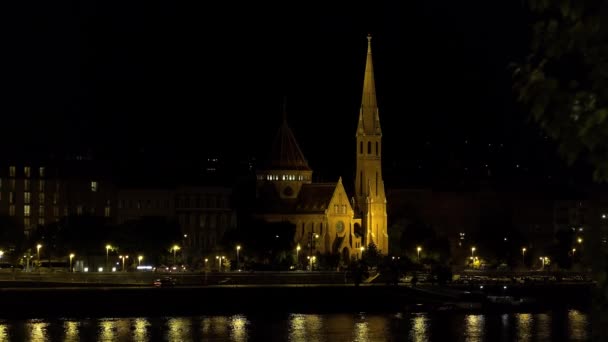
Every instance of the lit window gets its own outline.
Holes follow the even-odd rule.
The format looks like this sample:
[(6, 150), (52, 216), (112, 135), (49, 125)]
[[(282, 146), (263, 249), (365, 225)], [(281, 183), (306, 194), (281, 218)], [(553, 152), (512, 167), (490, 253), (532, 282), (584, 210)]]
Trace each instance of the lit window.
[(91, 191), (93, 192), (97, 192), (98, 188), (98, 183), (95, 181), (91, 181)]
[(24, 225), (25, 229), (29, 230), (30, 228), (31, 222), (30, 224), (30, 219), (29, 217), (25, 217), (24, 220)]
[(106, 217), (110, 217), (110, 207), (108, 206), (106, 206), (104, 210), (104, 216)]
[(9, 215), (11, 216), (15, 216), (15, 205), (10, 205), (9, 208)]
[(45, 219), (43, 217), (39, 217), (41, 218), (38, 218), (38, 225), (40, 226), (44, 226), (45, 224)]
[(78, 215), (82, 215), (83, 213), (83, 207), (84, 206), (81, 205), (77, 206), (77, 213)]
[(39, 170), (39, 175), (41, 178), (45, 177), (45, 169), (44, 167), (40, 167)]
[(24, 202), (25, 204), (29, 204), (31, 201), (31, 193), (29, 192), (25, 192), (24, 195)]
[(38, 212), (39, 216), (44, 216), (45, 210), (45, 209), (44, 205), (39, 205), (39, 210)]
[(24, 215), (25, 217), (29, 217), (31, 213), (30, 210), (30, 205), (24, 205)]
[(16, 175), (16, 167), (14, 166), (10, 166), (9, 169), (9, 176), (11, 177), (15, 177)]
[(13, 192), (9, 192), (9, 203), (12, 203), (10, 204), (14, 203), (14, 194)]
[(29, 178), (30, 176), (31, 178), (31, 168), (29, 166), (25, 166), (27, 167), (24, 167), (24, 171), (25, 177)]
[(39, 180), (39, 192), (44, 192), (45, 190), (45, 181), (43, 180)]

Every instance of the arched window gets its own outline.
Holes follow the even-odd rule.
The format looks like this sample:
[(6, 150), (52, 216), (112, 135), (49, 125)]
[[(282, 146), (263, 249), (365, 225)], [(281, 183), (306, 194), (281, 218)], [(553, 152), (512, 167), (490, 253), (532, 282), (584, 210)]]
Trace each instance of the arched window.
[(379, 154), (379, 144), (377, 141), (375, 144), (376, 156), (380, 155)]
[(360, 154), (363, 154), (363, 143), (361, 140), (359, 148), (360, 152)]
[(371, 141), (368, 141), (367, 146), (367, 153), (370, 154), (371, 154)]

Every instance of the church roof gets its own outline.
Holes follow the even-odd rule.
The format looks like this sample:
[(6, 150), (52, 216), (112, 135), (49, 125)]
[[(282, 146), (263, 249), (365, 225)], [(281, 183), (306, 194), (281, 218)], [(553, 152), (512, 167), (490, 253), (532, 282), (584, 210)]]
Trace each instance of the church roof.
[(300, 191), (295, 209), (299, 212), (323, 212), (327, 208), (336, 188), (336, 183), (315, 183), (311, 184), (303, 184), (302, 188)]
[(271, 154), (266, 166), (269, 170), (311, 170), (298, 144), (292, 131), (288, 125), (285, 118), (275, 137), (272, 148)]
[(331, 200), (337, 185), (336, 183), (303, 184), (297, 198), (293, 199), (280, 198), (273, 184), (268, 183), (260, 188), (258, 201), (256, 201), (258, 213), (281, 214), (298, 214), (323, 213), (327, 208)]

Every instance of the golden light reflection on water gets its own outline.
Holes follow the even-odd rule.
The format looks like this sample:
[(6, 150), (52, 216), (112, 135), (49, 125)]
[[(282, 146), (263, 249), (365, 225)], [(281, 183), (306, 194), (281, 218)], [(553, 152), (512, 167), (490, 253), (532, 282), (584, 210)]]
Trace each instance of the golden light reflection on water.
[(536, 335), (535, 339), (540, 340), (544, 340), (551, 341), (551, 324), (552, 324), (550, 315), (545, 313), (535, 315), (535, 320), (536, 324), (535, 329), (535, 335)]
[(516, 340), (521, 342), (530, 341), (532, 338), (532, 331), (533, 319), (531, 314), (525, 313), (516, 314)]
[(230, 318), (230, 333), (232, 341), (247, 341), (248, 337), (247, 331), (247, 327), (248, 321), (245, 316), (241, 315), (236, 315), (231, 317)]
[(132, 329), (133, 333), (132, 336), (134, 341), (148, 341), (150, 340), (150, 336), (148, 334), (148, 328), (150, 324), (147, 319), (143, 318), (136, 318), (133, 323), (132, 325)]
[(474, 342), (483, 341), (484, 333), (484, 326), (485, 320), (483, 315), (467, 315), (465, 318), (466, 326), (465, 331), (466, 341), (470, 342)]
[(191, 341), (193, 337), (192, 334), (192, 320), (189, 318), (172, 318), (167, 321), (168, 330), (167, 333), (167, 340), (176, 342), (181, 341)]
[(26, 324), (26, 331), (28, 332), (29, 338), (28, 340), (34, 342), (43, 342), (48, 340), (47, 335), (47, 329), (48, 323), (37, 320), (29, 320)]
[(103, 320), (99, 322), (99, 341), (114, 341), (116, 336), (117, 329), (117, 325), (115, 320), (111, 319), (107, 319), (109, 320)]
[(355, 323), (354, 332), (354, 341), (368, 341), (369, 339), (369, 323), (366, 321), (360, 321), (362, 322), (357, 322)]
[(64, 327), (65, 335), (64, 342), (80, 341), (79, 334), (79, 327), (80, 323), (77, 321), (65, 321), (64, 323)]
[(305, 342), (317, 339), (322, 333), (323, 322), (321, 317), (318, 315), (313, 315), (295, 314), (291, 314), (289, 321), (289, 341), (300, 342)]
[(289, 340), (290, 341), (298, 342), (302, 342), (307, 341), (306, 331), (305, 326), (305, 315), (299, 314), (292, 314), (290, 319)]
[(10, 341), (9, 336), (10, 338), (9, 333), (8, 325), (4, 323), (0, 323), (0, 342)]
[(426, 314), (416, 314), (416, 316), (412, 318), (412, 328), (410, 332), (410, 336), (412, 341), (417, 342), (428, 342), (428, 319)]
[(588, 326), (588, 320), (587, 315), (583, 314), (577, 310), (569, 310), (568, 315), (568, 332), (571, 340), (586, 341), (588, 338), (587, 330)]

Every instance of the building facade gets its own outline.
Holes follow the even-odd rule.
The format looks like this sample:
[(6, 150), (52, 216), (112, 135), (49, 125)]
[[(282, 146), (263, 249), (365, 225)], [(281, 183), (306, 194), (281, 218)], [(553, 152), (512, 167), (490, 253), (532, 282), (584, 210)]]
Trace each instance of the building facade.
[(312, 172), (285, 118), (275, 138), (269, 163), (257, 172), (257, 207), (256, 216), (270, 222), (289, 221), (296, 227), (295, 240), (310, 255), (316, 252), (324, 254), (340, 254), (343, 263), (360, 257), (367, 245), (375, 244), (380, 253), (388, 254), (388, 240), (386, 202), (382, 172), (381, 144), (382, 138), (376, 97), (371, 48), (371, 36), (367, 36), (368, 41), (362, 100), (356, 137), (356, 165), (355, 196), (349, 196), (342, 183), (342, 178), (332, 183), (312, 183)]

